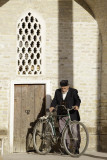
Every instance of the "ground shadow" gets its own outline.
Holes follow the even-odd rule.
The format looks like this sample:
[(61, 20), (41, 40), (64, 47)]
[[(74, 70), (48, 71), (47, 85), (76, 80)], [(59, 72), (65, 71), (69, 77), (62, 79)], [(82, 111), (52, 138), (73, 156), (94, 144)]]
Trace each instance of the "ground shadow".
[(99, 159), (107, 160), (107, 157), (95, 156), (96, 155), (87, 154), (83, 154), (86, 156)]

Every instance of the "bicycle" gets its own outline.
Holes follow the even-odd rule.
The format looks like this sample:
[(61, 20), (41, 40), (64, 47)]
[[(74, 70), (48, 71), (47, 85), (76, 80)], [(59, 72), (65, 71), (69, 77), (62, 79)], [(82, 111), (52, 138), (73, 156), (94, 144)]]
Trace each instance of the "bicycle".
[[(88, 146), (89, 141), (89, 137), (88, 132), (85, 126), (82, 122), (76, 121), (71, 121), (70, 115), (70, 111), (74, 109), (74, 107), (71, 108), (73, 109), (65, 109), (67, 110), (67, 114), (66, 117), (68, 117), (65, 123), (64, 127), (62, 131), (58, 136), (56, 133), (56, 131), (54, 121), (54, 117), (53, 113), (50, 112), (48, 116), (44, 116), (40, 118), (39, 119), (34, 128), (33, 135), (33, 137), (34, 147), (37, 153), (42, 154), (46, 154), (50, 152), (52, 148), (53, 145), (57, 144), (60, 139), (61, 139), (60, 146), (61, 144), (61, 148), (64, 148), (67, 154), (71, 155), (69, 156), (77, 157), (81, 156), (86, 150)], [(79, 130), (81, 138), (80, 148), (79, 149), (79, 153), (77, 154), (75, 154), (75, 150), (74, 143), (78, 141), (78, 137), (75, 137), (72, 132), (72, 127), (74, 126), (77, 125), (79, 126)], [(68, 148), (67, 142), (67, 139), (69, 135), (70, 144)], [(64, 116), (66, 115), (61, 115)]]

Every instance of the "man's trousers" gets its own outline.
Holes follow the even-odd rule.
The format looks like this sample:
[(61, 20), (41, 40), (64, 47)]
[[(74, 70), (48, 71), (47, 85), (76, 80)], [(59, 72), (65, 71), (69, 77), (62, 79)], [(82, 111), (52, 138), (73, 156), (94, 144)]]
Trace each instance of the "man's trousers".
[[(68, 132), (67, 130), (66, 142), (69, 148), (71, 146), (71, 142), (72, 144), (73, 143), (73, 148), (78, 149), (80, 148), (81, 139), (80, 132), (80, 128), (79, 124), (74, 124), (72, 125), (71, 126), (71, 130), (70, 128), (71, 132), (71, 135), (69, 136)], [(69, 117), (60, 117), (59, 120), (59, 129), (60, 133), (61, 133), (65, 125), (66, 121), (68, 118)], [(73, 142), (70, 141), (72, 140), (70, 139), (72, 134), (72, 137)]]

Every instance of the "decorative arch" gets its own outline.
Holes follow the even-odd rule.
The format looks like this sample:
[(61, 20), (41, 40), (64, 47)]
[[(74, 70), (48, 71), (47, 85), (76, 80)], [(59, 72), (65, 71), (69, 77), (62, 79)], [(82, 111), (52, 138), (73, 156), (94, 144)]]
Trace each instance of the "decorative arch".
[(95, 20), (95, 16), (94, 13), (90, 7), (87, 3), (87, 2), (84, 1), (86, 0), (75, 0), (75, 2), (76, 2), (86, 10)]
[(40, 19), (40, 16), (34, 12), (30, 10), (31, 11), (29, 11), (22, 15), (18, 21), (17, 26), (17, 56), (18, 54), (17, 61), (18, 61), (17, 66), (17, 71), (18, 75), (41, 75), (43, 72), (43, 53), (44, 47), (43, 49), (44, 34), (43, 32), (45, 25), (43, 25), (43, 20)]

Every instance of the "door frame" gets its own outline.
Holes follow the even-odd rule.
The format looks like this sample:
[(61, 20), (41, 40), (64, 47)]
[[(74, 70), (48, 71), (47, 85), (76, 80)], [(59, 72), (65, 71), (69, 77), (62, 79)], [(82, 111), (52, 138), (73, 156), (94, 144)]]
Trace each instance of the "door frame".
[(16, 81), (12, 80), (11, 83), (11, 89), (10, 104), (10, 115), (9, 130), (9, 135), (10, 153), (13, 153), (13, 146), (14, 130), (14, 89), (15, 85), (20, 84), (27, 84), (25, 85), (30, 84), (36, 84), (34, 85), (42, 84), (40, 85), (44, 84), (46, 89), (46, 109), (48, 109), (50, 105), (51, 101), (51, 93), (50, 84), (50, 80), (26, 80), (20, 81), (22, 80)]

